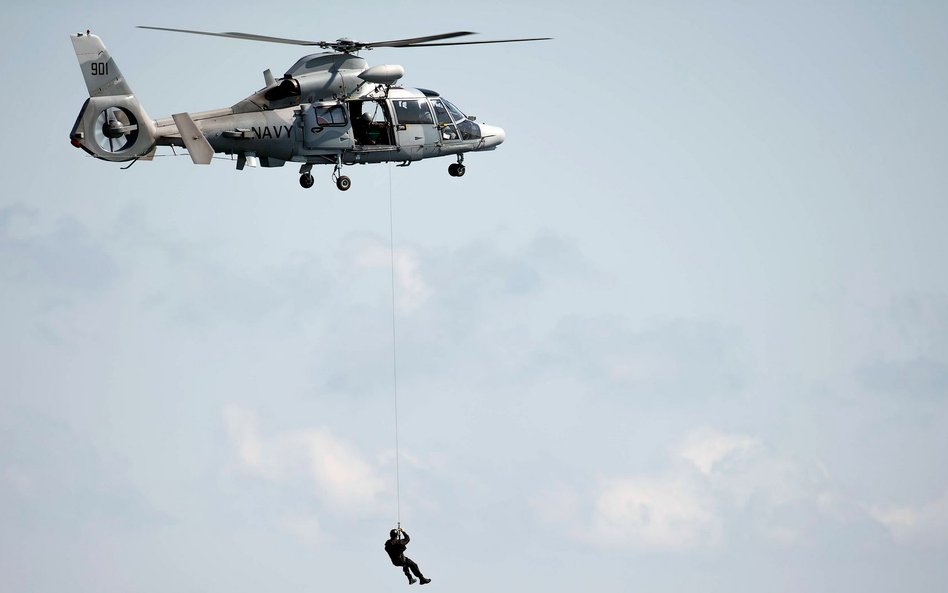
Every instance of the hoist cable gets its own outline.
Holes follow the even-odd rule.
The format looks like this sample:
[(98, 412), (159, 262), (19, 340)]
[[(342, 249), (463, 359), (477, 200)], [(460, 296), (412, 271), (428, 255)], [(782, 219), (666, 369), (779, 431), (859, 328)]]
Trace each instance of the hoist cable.
[(392, 356), (394, 408), (394, 421), (396, 480), (396, 512), (397, 524), (400, 529), (400, 479), (399, 456), (398, 413), (397, 361), (396, 322), (395, 262), (392, 185), (392, 174), (391, 163), (389, 163), (388, 171), (389, 181), (390, 237), (392, 316)]

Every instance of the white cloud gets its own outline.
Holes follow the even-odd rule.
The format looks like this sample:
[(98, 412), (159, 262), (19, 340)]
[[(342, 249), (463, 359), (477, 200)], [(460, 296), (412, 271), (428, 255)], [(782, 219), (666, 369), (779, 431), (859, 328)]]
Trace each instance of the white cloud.
[(391, 268), (394, 260), (395, 277), (397, 281), (396, 296), (396, 303), (399, 309), (404, 312), (410, 312), (416, 310), (427, 301), (430, 291), (422, 275), (418, 256), (413, 252), (404, 248), (395, 249), (393, 256), (390, 246), (379, 243), (370, 243), (360, 247), (355, 256), (355, 263), (359, 266), (367, 268)]
[(670, 477), (654, 478), (617, 478), (603, 481), (595, 505), (592, 534), (597, 542), (669, 550), (681, 550), (715, 543), (719, 540), (720, 523), (712, 504), (694, 485), (686, 480)]
[(225, 425), (231, 439), (237, 450), (238, 455), (244, 467), (259, 475), (268, 475), (268, 470), (264, 458), (263, 447), (258, 434), (257, 421), (256, 415), (251, 411), (236, 407), (230, 406), (223, 411)]
[(948, 541), (948, 491), (939, 498), (917, 506), (867, 506), (866, 510), (872, 518), (885, 527), (896, 541), (903, 544), (942, 542)]
[(299, 476), (306, 476), (315, 484), (317, 496), (335, 510), (364, 511), (372, 508), (385, 487), (377, 467), (365, 460), (355, 447), (322, 428), (285, 431), (268, 438), (260, 437), (257, 418), (253, 412), (236, 406), (229, 406), (223, 410), (224, 421), (243, 468), (258, 477), (277, 482), (288, 482)]
[(755, 437), (705, 428), (690, 433), (672, 450), (665, 471), (647, 475), (613, 475), (600, 480), (595, 489), (583, 493), (561, 484), (534, 498), (532, 505), (538, 519), (545, 523), (566, 526), (579, 539), (607, 546), (677, 551), (716, 545), (726, 537), (728, 530), (746, 524), (764, 540), (784, 545), (803, 544), (811, 534), (807, 527), (796, 524), (799, 516), (793, 513), (802, 506), (823, 514), (833, 510), (826, 472), (820, 465), (788, 458), (771, 450)]
[(384, 489), (383, 482), (375, 468), (363, 459), (355, 448), (324, 430), (310, 430), (291, 433), (288, 440), (292, 443), (297, 443), (305, 448), (312, 476), (320, 490), (336, 505), (342, 507), (366, 507), (372, 505), (377, 497)]
[(774, 508), (799, 501), (808, 501), (821, 504), (825, 501), (827, 476), (825, 468), (815, 463), (807, 463), (787, 457), (767, 448), (757, 439), (746, 435), (727, 433), (711, 429), (700, 429), (687, 436), (678, 451), (681, 458), (696, 468), (706, 479), (706, 484), (719, 497), (733, 506), (742, 507), (753, 498), (767, 507)]
[(756, 439), (741, 435), (728, 434), (708, 429), (694, 432), (687, 437), (684, 444), (680, 450), (681, 457), (695, 465), (704, 475), (709, 476), (717, 469), (718, 464), (725, 461), (729, 458), (749, 453), (759, 444)]

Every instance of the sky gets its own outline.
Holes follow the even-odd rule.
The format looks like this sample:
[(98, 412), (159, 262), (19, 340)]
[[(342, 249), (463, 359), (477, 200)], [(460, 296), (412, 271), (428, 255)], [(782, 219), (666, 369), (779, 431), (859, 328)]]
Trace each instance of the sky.
[[(6, 81), (0, 226), (0, 581), (9, 592), (395, 591), (407, 585), (381, 548), (396, 520), (413, 536), (408, 550), (438, 590), (721, 592), (940, 591), (948, 590), (948, 273), (948, 166), (948, 5), (941, 2), (698, 2), (393, 2), (198, 5), (95, 1), (7, 6), (0, 69)], [(504, 127), (508, 139), (497, 151), (468, 155), (465, 178), (447, 176), (448, 157), (402, 167), (347, 166), (353, 189), (337, 192), (324, 166), (310, 191), (299, 188), (296, 167), (236, 170), (226, 159), (202, 167), (168, 155), (124, 169), (73, 149), (67, 136), (87, 94), (68, 34), (89, 29), (101, 37), (151, 117), (229, 106), (261, 88), (265, 68), (279, 75), (306, 52), (304, 48), (140, 30), (136, 24), (297, 38), (378, 40), (470, 29), (487, 38), (550, 36), (555, 40), (526, 44), (365, 52), (370, 64), (401, 63), (406, 87), (434, 88), (479, 121)], [(398, 488), (393, 370), (397, 370)], [(395, 261), (394, 353), (391, 262)]]

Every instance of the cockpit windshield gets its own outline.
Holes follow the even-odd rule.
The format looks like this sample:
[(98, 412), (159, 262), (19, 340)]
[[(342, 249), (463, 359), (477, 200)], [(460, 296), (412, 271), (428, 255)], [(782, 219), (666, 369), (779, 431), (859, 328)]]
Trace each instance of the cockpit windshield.
[[(432, 98), (431, 103), (435, 112), (439, 125), (442, 127), (444, 138), (448, 140), (454, 139), (467, 140), (477, 139), (481, 138), (481, 134), (479, 125), (468, 119), (458, 108), (448, 101), (442, 98)], [(456, 124), (457, 136), (453, 133)]]

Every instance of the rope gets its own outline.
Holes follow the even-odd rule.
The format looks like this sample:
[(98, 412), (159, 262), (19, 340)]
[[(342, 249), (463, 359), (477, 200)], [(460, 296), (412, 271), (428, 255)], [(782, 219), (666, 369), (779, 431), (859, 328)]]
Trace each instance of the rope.
[(397, 524), (400, 529), (400, 479), (399, 456), (398, 417), (397, 359), (396, 354), (396, 304), (395, 281), (395, 264), (393, 218), (392, 179), (391, 163), (389, 163), (388, 171), (389, 175), (390, 237), (391, 273), (392, 317), (392, 340), (394, 411), (394, 425), (396, 472), (396, 512)]

